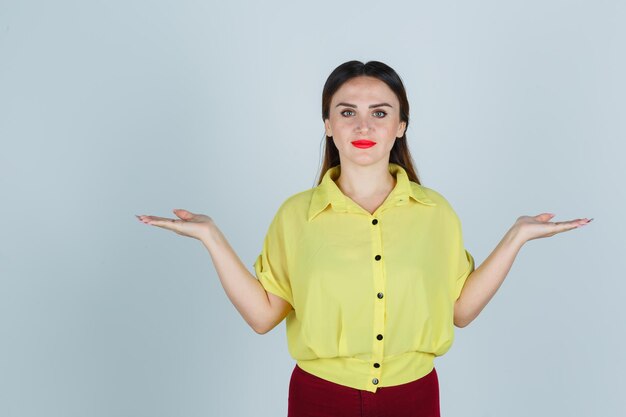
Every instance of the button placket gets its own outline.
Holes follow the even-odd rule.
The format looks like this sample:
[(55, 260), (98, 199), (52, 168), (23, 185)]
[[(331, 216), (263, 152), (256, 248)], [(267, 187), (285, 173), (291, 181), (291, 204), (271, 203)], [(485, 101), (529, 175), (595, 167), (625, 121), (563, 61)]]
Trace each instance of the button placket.
[(376, 218), (371, 220), (371, 232), (372, 242), (374, 287), (376, 292), (372, 295), (376, 297), (374, 305), (373, 341), (371, 374), (369, 383), (375, 386), (379, 384), (382, 371), (381, 365), (384, 352), (384, 337), (385, 325), (384, 321), (385, 317), (386, 303), (386, 299), (384, 296), (385, 287), (384, 258), (384, 254), (382, 250), (382, 237), (380, 221)]

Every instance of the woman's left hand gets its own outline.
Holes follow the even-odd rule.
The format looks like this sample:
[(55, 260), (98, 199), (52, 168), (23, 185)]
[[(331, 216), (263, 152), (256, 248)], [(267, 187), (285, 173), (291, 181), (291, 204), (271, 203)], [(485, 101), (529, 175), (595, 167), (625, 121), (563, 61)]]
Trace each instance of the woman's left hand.
[(567, 231), (586, 225), (594, 219), (581, 218), (568, 221), (549, 222), (555, 215), (551, 213), (543, 213), (536, 216), (519, 216), (512, 229), (516, 229), (516, 233), (523, 242), (539, 238), (549, 237), (559, 233)]

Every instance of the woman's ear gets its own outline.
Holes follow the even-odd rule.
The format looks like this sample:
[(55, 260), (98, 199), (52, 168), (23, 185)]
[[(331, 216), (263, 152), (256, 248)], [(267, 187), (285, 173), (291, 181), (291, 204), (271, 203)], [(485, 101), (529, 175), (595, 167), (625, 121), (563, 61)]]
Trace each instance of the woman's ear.
[(325, 126), (326, 136), (331, 137), (332, 137), (332, 130), (330, 126), (330, 122), (329, 119), (325, 119), (324, 124)]
[(329, 119), (326, 119), (324, 125), (325, 123), (326, 136), (332, 137), (332, 128), (331, 130)]
[(396, 138), (399, 138), (403, 136), (405, 132), (406, 124), (406, 122), (402, 121), (399, 126), (398, 129), (396, 136)]

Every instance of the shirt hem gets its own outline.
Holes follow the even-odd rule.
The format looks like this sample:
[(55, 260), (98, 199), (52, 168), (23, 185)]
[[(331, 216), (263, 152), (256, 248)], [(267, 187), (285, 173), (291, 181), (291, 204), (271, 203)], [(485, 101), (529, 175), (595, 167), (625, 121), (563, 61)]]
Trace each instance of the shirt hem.
[(297, 360), (297, 365), (303, 370), (328, 381), (360, 390), (369, 391), (375, 393), (378, 388), (394, 386), (411, 382), (427, 375), (434, 367), (435, 354), (413, 351), (393, 356), (379, 362), (380, 366), (375, 369), (374, 365), (377, 361), (373, 359), (369, 361), (353, 358), (340, 357), (332, 358), (321, 358), (310, 360)]

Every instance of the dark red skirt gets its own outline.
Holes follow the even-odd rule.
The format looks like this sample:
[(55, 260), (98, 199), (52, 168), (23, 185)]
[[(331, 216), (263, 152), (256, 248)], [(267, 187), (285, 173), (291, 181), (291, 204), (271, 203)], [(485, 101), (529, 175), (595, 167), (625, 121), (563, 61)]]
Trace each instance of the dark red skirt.
[(292, 373), (289, 386), (288, 409), (288, 417), (440, 417), (439, 387), (437, 374), (435, 368), (427, 375), (410, 383), (387, 387), (379, 387), (376, 393), (345, 386), (326, 380), (305, 371), (296, 365)]

